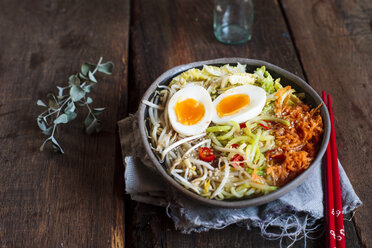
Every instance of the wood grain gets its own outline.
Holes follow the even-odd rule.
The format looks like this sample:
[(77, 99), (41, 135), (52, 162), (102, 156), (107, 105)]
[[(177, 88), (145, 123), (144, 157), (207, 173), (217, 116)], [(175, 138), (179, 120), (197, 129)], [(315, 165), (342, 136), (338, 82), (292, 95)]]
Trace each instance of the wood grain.
[(372, 28), (371, 24), (372, 16), (372, 2), (360, 0), (354, 1), (339, 0), (307, 1), (301, 1), (301, 5), (296, 0), (283, 0), (283, 6), (288, 16), (289, 23), (295, 38), (295, 42), (305, 69), (309, 83), (319, 92), (325, 90), (333, 97), (334, 115), (339, 157), (357, 193), (365, 205), (355, 213), (355, 224), (364, 246), (372, 248), (372, 217), (371, 213), (372, 203), (372, 189), (367, 185), (372, 179), (372, 143), (371, 139), (372, 133), (372, 107), (371, 100), (372, 88), (369, 82), (372, 77)]
[[(131, 93), (129, 97), (129, 112), (135, 112), (137, 108), (139, 99), (146, 89), (160, 74), (174, 66), (194, 61), (225, 57), (244, 57), (265, 60), (293, 72), (303, 78), (303, 72), (278, 2), (269, 0), (255, 1), (255, 20), (253, 28), (252, 40), (247, 43), (236, 46), (230, 46), (219, 43), (214, 37), (212, 25), (213, 1), (168, 1), (164, 0), (158, 1), (141, 0), (133, 2), (130, 41), (130, 62), (129, 89)], [(257, 229), (248, 231), (246, 228), (233, 225), (222, 230), (215, 230), (198, 234), (184, 235), (174, 229), (174, 225), (165, 214), (165, 209), (129, 201), (126, 206), (127, 229), (126, 238), (128, 247), (278, 247), (278, 241), (269, 241), (262, 238)], [(346, 228), (350, 238), (347, 243), (348, 247), (359, 247), (359, 243), (352, 223), (348, 222)], [(321, 247), (324, 242), (323, 238), (308, 242), (309, 247)], [(304, 242), (298, 242), (294, 247), (303, 247)]]
[(131, 46), (130, 50), (131, 62), (129, 78), (130, 82), (129, 88), (131, 92), (129, 97), (131, 104), (128, 111), (135, 112), (138, 106), (139, 99), (147, 88), (160, 74), (174, 66), (200, 60), (204, 60), (225, 57), (244, 57), (265, 60), (282, 67), (302, 77), (302, 69), (296, 57), (294, 49), (278, 5), (275, 1), (266, 0), (255, 4), (255, 20), (252, 33), (252, 40), (245, 44), (233, 46), (225, 45), (217, 41), (213, 33), (213, 0), (200, 2), (192, 1), (150, 1), (143, 0), (134, 2), (132, 7), (131, 40)]
[[(120, 154), (116, 129), (116, 121), (126, 110), (127, 79), (129, 20), (129, 0), (119, 1), (64, 1), (0, 1), (0, 8), (0, 180), (0, 247), (124, 247), (124, 191), (122, 161), (116, 154)], [(43, 110), (35, 105), (38, 98), (45, 99), (47, 93), (56, 91), (55, 85), (65, 84), (69, 75), (79, 70), (83, 61), (98, 61), (100, 56), (115, 63), (115, 71), (112, 76), (100, 77), (102, 82), (93, 92), (94, 106), (105, 106), (109, 108), (102, 116), (104, 123), (103, 131), (99, 135), (86, 136), (82, 129), (82, 117), (62, 128), (58, 139), (66, 152), (63, 156), (50, 151), (40, 152), (39, 148), (44, 138), (36, 124), (36, 116)], [(86, 111), (80, 111), (80, 115), (85, 115)]]
[[(213, 0), (204, 1), (134, 0), (130, 9), (130, 0), (116, 0), (80, 2), (69, 0), (7, 1), (0, 1), (0, 247), (278, 247), (278, 241), (268, 241), (261, 238), (257, 229), (249, 230), (233, 225), (221, 230), (185, 235), (175, 230), (172, 221), (165, 215), (165, 209), (131, 201), (124, 193), (122, 161), (115, 122), (137, 109), (139, 98), (155, 78), (171, 67), (188, 62), (223, 57), (246, 57), (265, 60), (282, 67), (308, 80), (319, 91), (325, 88), (334, 98), (337, 134), (342, 162), (365, 206), (356, 214), (355, 223), (364, 245), (371, 248), (371, 217), (369, 213), (372, 191), (364, 185), (371, 177), (370, 150), (371, 120), (370, 87), (367, 80), (371, 77), (371, 3), (366, 0), (347, 1), (343, 0), (302, 1), (284, 0), (280, 2), (273, 0), (255, 1), (255, 21), (252, 40), (243, 45), (231, 46), (221, 44), (213, 37), (212, 22)], [(34, 120), (41, 110), (36, 104), (37, 98), (43, 98), (70, 74), (78, 70), (83, 61), (95, 61), (101, 56), (116, 63), (114, 75), (100, 78), (102, 82), (93, 93), (94, 105), (109, 107), (103, 116), (105, 129), (98, 135), (86, 136), (82, 130), (82, 117), (62, 128), (59, 139), (66, 152), (63, 156), (50, 152), (38, 152), (43, 138)], [(353, 223), (346, 221), (347, 247), (361, 247)], [(310, 242), (309, 247), (321, 247), (324, 241), (320, 239)], [(304, 243), (300, 241), (294, 247), (303, 247)], [(130, 28), (130, 50), (129, 45), (129, 24)]]

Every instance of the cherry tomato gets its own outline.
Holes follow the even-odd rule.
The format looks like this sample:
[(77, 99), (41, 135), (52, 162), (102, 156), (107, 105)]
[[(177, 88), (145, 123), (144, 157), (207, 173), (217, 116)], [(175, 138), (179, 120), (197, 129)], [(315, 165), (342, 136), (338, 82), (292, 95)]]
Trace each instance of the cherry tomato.
[(283, 163), (285, 159), (285, 155), (284, 154), (277, 151), (278, 150), (272, 149), (274, 150), (271, 150), (267, 152), (267, 156), (271, 159), (275, 160), (278, 163)]
[(203, 161), (210, 162), (214, 160), (215, 156), (213, 153), (213, 152), (210, 148), (206, 147), (200, 147), (198, 151), (200, 157)]
[(236, 155), (235, 154), (231, 160), (233, 163), (234, 161), (233, 165), (238, 166), (244, 167), (244, 163), (243, 162), (239, 163), (237, 162), (242, 161), (244, 161), (244, 159), (241, 155), (237, 154)]
[(238, 144), (234, 144), (233, 143), (232, 148), (239, 148), (239, 145)]
[(240, 124), (240, 128), (246, 128), (246, 124), (244, 123), (240, 123), (239, 126)]
[(285, 158), (285, 155), (283, 154), (276, 154), (271, 157), (271, 158), (276, 160), (280, 162), (284, 162)]

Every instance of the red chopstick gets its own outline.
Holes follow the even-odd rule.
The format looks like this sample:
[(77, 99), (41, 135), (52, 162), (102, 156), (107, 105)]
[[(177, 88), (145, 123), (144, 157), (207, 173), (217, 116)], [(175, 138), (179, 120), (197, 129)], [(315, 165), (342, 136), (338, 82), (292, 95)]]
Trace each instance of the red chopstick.
[(344, 227), (342, 209), (341, 192), (338, 166), (337, 149), (334, 125), (331, 98), (328, 94), (328, 105), (327, 104), (325, 91), (324, 90), (322, 96), (324, 103), (328, 106), (328, 107), (331, 123), (331, 134), (330, 141), (327, 147), (326, 156), (326, 190), (325, 194), (326, 198), (326, 209), (325, 213), (326, 217), (326, 231), (327, 247), (335, 248), (333, 247), (341, 248), (345, 248), (345, 242)]
[(338, 162), (337, 149), (335, 132), (334, 125), (334, 121), (332, 107), (331, 98), (328, 94), (328, 107), (331, 123), (331, 135), (330, 139), (331, 147), (332, 167), (333, 177), (333, 184), (334, 200), (335, 206), (333, 214), (335, 215), (336, 229), (336, 233), (337, 247), (345, 247), (345, 239), (344, 228), (342, 208), (341, 194), (341, 190), (339, 177)]
[[(335, 220), (331, 212), (333, 208), (334, 210), (333, 188), (332, 168), (331, 163), (332, 159), (331, 156), (331, 152), (330, 143), (329, 141), (326, 152), (326, 156), (325, 177), (326, 177), (325, 184), (325, 189), (326, 187), (325, 194), (325, 206), (326, 228), (326, 238), (327, 248), (334, 247), (336, 247), (336, 239), (331, 236), (331, 233), (335, 234)], [(322, 93), (322, 98), (324, 103), (326, 104), (326, 96), (324, 90)]]

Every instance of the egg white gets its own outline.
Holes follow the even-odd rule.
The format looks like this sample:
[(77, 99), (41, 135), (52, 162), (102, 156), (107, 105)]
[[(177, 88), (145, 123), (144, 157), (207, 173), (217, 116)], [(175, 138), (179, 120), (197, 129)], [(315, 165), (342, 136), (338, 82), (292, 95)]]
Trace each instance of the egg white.
[[(213, 112), (213, 106), (211, 98), (207, 90), (200, 86), (192, 84), (190, 84), (175, 93), (171, 98), (168, 104), (167, 110), (170, 122), (174, 130), (179, 133), (183, 135), (188, 136), (199, 134), (205, 131), (209, 125), (211, 121)], [(175, 110), (176, 102), (185, 100), (191, 98), (197, 101), (203, 105), (205, 109), (205, 113), (202, 119), (197, 123), (193, 125), (184, 125), (178, 121), (177, 116)]]
[[(222, 124), (227, 123), (230, 121), (234, 121), (238, 123), (242, 123), (247, 121), (255, 117), (261, 113), (266, 101), (266, 92), (261, 88), (256, 86), (250, 85), (244, 85), (242, 86), (238, 86), (228, 90), (223, 93), (216, 98), (213, 102), (213, 109), (212, 122), (216, 124)], [(217, 113), (217, 106), (225, 97), (236, 94), (245, 94), (249, 96), (250, 100), (249, 104), (243, 108), (237, 113), (232, 115), (227, 116), (219, 117)]]

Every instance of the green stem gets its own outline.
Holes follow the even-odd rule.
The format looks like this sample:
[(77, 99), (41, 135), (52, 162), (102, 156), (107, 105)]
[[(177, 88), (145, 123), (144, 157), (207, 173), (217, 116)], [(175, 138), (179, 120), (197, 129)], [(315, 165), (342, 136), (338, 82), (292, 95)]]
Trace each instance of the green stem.
[[(93, 119), (97, 119), (95, 115), (93, 113), (89, 105), (90, 104), (85, 104), (87, 107), (89, 111), (89, 115), (90, 114), (95, 118)], [(84, 98), (85, 102), (86, 102), (85, 96)]]
[(92, 73), (93, 74), (95, 74), (98, 69), (99, 66), (102, 61), (103, 58), (101, 56), (98, 62), (96, 67)]
[(45, 111), (38, 116), (41, 118), (44, 116), (42, 115), (49, 111), (49, 109)]
[(71, 101), (71, 96), (67, 98), (60, 107), (60, 110), (70, 99)]
[(49, 116), (54, 114), (60, 110), (58, 109), (50, 113), (43, 117), (44, 118), (50, 117)]
[[(62, 108), (66, 103), (67, 101), (71, 99), (71, 97), (70, 97), (66, 100), (65, 101), (60, 107), (58, 110), (57, 115), (57, 119), (59, 115), (59, 114), (62, 109)], [(54, 133), (56, 129), (57, 124), (54, 124), (52, 133), (50, 137), (54, 137)]]
[(72, 97), (70, 97), (66, 99), (60, 107), (56, 110), (43, 117), (43, 118), (47, 118), (49, 116), (54, 114), (58, 112), (57, 116), (58, 118), (58, 115), (62, 108), (71, 98)]
[(49, 137), (54, 137), (54, 135), (57, 124), (54, 124), (51, 136)]

